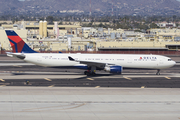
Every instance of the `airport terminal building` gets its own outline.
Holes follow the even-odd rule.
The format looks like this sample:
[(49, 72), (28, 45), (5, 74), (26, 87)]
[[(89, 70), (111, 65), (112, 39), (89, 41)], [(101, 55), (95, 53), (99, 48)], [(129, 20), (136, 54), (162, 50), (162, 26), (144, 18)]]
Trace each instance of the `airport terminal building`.
[(115, 30), (111, 29), (100, 28), (82, 27), (77, 23), (70, 25), (58, 25), (58, 22), (54, 22), (54, 25), (48, 25), (46, 21), (35, 22), (29, 21), (23, 21), (16, 24), (2, 24), (0, 31), (1, 38), (0, 39), (0, 44), (1, 50), (11, 51), (11, 48), (5, 32), (6, 29), (11, 29), (15, 30), (20, 37), (33, 49), (37, 51), (50, 52), (56, 52), (60, 51), (65, 52), (74, 51), (85, 52), (89, 51), (90, 52), (99, 52), (112, 51), (122, 53), (141, 53), (141, 51), (149, 51), (145, 53), (153, 53), (158, 51), (160, 53), (162, 52), (171, 54), (172, 53), (177, 53), (180, 48), (180, 29), (151, 29), (149, 33), (144, 33), (131, 31), (120, 29)]

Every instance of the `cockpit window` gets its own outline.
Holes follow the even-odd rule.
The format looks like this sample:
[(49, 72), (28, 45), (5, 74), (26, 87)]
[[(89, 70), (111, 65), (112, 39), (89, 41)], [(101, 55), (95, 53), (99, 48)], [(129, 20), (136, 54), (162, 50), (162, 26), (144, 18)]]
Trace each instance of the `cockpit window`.
[(168, 59), (168, 61), (172, 61), (172, 59)]

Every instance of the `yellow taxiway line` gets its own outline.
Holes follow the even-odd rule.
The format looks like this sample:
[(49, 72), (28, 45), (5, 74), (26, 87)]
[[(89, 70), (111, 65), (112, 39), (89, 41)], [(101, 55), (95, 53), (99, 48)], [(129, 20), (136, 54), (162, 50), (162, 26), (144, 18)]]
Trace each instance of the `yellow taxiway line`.
[(6, 80), (0, 79), (0, 81), (4, 82)]
[(94, 88), (99, 88), (101, 86), (97, 86)]
[(166, 77), (164, 78), (169, 79), (170, 79), (172, 78)]
[(95, 80), (91, 78), (86, 78), (89, 80), (93, 80), (91, 81)]
[(124, 78), (128, 80), (133, 80), (131, 78), (125, 77)]
[(44, 79), (48, 81), (53, 81), (51, 79), (45, 78)]
[(144, 86), (140, 87), (143, 89), (146, 87)]
[(54, 85), (50, 85), (52, 86), (47, 86), (50, 87), (54, 87)]

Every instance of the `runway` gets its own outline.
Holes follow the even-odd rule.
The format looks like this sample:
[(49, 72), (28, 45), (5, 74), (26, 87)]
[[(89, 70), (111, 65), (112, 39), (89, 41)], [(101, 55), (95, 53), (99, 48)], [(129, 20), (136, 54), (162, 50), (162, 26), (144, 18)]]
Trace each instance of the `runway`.
[(61, 119), (66, 120), (118, 120), (122, 119), (126, 120), (180, 120), (180, 66), (178, 65), (162, 71), (160, 76), (155, 75), (156, 70), (124, 70), (122, 75), (113, 75), (102, 71), (98, 71), (96, 76), (87, 76), (83, 75), (84, 70), (70, 69), (64, 69), (46, 68), (33, 65), (29, 65), (13, 58), (7, 59), (0, 57), (0, 65), (5, 63), (8, 65), (0, 66), (0, 119), (13, 120), (50, 120), (48, 119), (57, 120)]
[(67, 120), (111, 120), (109, 119), (118, 120), (122, 119), (125, 120), (180, 120), (180, 89), (161, 89), (153, 88), (155, 89), (123, 88), (77, 88), (73, 87), (69, 88), (63, 87), (51, 87), (47, 88), (43, 87), (0, 87), (0, 118), (8, 120), (33, 120), (60, 120), (58, 119)]

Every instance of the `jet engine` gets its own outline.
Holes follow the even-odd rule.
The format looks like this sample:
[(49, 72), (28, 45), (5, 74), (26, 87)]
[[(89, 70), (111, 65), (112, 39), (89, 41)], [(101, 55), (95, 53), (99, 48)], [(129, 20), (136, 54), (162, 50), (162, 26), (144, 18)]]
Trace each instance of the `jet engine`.
[(123, 67), (121, 66), (106, 66), (104, 70), (107, 72), (113, 73), (116, 74), (121, 74), (123, 70)]

